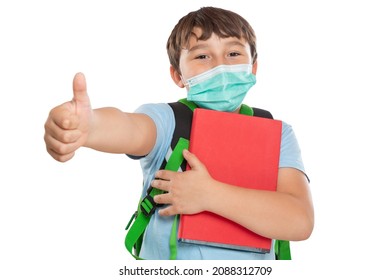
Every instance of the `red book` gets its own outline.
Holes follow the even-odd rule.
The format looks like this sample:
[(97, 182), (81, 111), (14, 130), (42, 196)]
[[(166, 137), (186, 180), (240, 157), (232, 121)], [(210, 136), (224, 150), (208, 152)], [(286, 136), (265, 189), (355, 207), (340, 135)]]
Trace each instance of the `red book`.
[[(193, 153), (204, 163), (212, 177), (216, 180), (239, 187), (271, 191), (276, 191), (278, 173), (282, 125), (281, 121), (232, 113), (201, 109), (195, 109), (190, 138), (189, 150)], [(259, 235), (245, 228), (238, 224), (220, 216), (209, 212), (202, 212), (194, 215), (181, 215), (178, 235), (179, 241), (241, 250), (265, 253), (270, 252), (272, 240)]]

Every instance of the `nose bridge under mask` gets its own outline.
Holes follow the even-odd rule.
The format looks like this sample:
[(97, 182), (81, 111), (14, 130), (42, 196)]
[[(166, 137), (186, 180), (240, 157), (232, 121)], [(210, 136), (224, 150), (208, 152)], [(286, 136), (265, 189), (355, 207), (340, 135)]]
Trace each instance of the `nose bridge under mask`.
[(185, 86), (191, 88), (191, 87), (210, 79), (222, 73), (228, 73), (243, 72), (247, 74), (253, 73), (252, 72), (252, 65), (250, 64), (243, 64), (227, 65), (223, 64), (201, 73), (186, 80), (181, 76), (182, 81), (184, 85)]

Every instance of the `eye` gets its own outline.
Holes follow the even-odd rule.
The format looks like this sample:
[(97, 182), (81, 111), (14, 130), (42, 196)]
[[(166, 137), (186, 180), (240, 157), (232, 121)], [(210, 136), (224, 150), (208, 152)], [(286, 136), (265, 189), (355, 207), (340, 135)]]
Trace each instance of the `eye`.
[(238, 52), (230, 52), (228, 55), (228, 56), (233, 57), (240, 56), (240, 53)]
[(206, 59), (207, 57), (207, 55), (199, 55), (194, 58), (196, 59)]

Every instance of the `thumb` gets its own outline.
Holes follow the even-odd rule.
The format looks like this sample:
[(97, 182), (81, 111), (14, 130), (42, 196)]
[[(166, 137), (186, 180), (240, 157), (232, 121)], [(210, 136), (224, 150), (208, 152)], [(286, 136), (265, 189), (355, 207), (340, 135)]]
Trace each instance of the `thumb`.
[(87, 92), (86, 80), (84, 74), (82, 73), (77, 73), (74, 78), (73, 81), (73, 101), (77, 103), (87, 103), (89, 106), (89, 98)]
[(190, 152), (186, 149), (184, 150), (183, 151), (183, 155), (187, 162), (191, 168), (193, 170), (194, 170), (198, 169), (203, 168), (203, 164), (194, 154)]

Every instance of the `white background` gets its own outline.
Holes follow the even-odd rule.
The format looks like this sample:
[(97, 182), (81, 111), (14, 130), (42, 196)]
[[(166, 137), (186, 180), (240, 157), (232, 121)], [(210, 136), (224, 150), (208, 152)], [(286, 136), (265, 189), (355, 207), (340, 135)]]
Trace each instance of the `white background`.
[[(274, 268), (273, 279), (289, 277), (305, 279), (323, 279), (360, 276), (374, 277), (389, 275), (385, 261), (389, 248), (389, 201), (388, 196), (389, 124), (388, 97), (390, 93), (390, 10), (384, 1), (308, 1), (256, 1), (243, 0), (239, 1), (138, 1), (16, 1), (0, 1), (0, 163), (0, 279), (123, 279), (117, 271), (124, 266), (171, 265), (165, 262), (134, 263), (124, 246), (125, 226), (136, 206), (142, 181), (139, 163), (129, 160), (126, 156), (100, 153), (86, 149), (79, 150), (74, 159), (64, 164), (56, 162), (46, 153), (43, 137), (43, 125), (51, 108), (72, 98), (72, 80), (75, 73), (81, 71), (86, 74), (89, 94), (94, 107), (114, 106), (126, 111), (132, 111), (141, 104), (149, 102), (170, 102), (185, 96), (185, 92), (174, 85), (169, 76), (169, 63), (165, 49), (166, 40), (177, 21), (188, 12), (210, 5), (230, 9), (244, 16), (256, 31), (258, 38), (259, 65), (258, 82), (248, 95), (244, 103), (270, 110), (275, 117), (293, 125), (301, 147), (305, 165), (310, 178), (316, 217), (315, 229), (309, 240), (292, 244), (293, 260), (290, 264), (270, 263)], [(247, 262), (174, 262), (178, 265), (245, 265)]]

